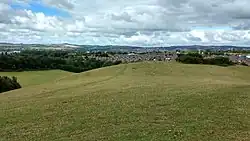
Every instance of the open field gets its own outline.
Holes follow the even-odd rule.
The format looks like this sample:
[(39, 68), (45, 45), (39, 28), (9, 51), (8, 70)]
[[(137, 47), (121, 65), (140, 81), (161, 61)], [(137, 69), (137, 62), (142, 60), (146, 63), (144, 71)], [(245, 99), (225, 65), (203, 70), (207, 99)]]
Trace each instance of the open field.
[[(126, 64), (93, 70), (79, 74), (72, 74), (63, 72), (57, 74), (57, 71), (48, 71), (35, 79), (28, 73), (20, 73), (18, 77), (21, 83), (25, 83), (26, 86), (32, 84), (32, 86), (25, 87), (21, 89), (0, 94), (0, 141), (11, 140), (9, 141), (36, 140), (47, 141), (56, 140), (82, 140), (87, 141), (100, 140), (123, 141), (132, 141), (136, 140), (141, 141), (209, 141), (250, 141), (250, 68), (241, 66), (223, 67), (204, 65), (190, 65), (175, 63), (153, 62)], [(34, 82), (39, 78), (43, 79), (42, 82)], [(33, 85), (39, 83), (41, 85)]]
[(11, 76), (9, 77), (15, 76), (19, 79), (18, 80), (23, 87), (25, 87), (35, 85), (43, 84), (47, 82), (50, 82), (54, 80), (59, 79), (63, 77), (65, 77), (71, 74), (71, 73), (59, 70), (50, 70), (48, 71), (34, 71), (16, 72), (0, 72), (0, 76)]

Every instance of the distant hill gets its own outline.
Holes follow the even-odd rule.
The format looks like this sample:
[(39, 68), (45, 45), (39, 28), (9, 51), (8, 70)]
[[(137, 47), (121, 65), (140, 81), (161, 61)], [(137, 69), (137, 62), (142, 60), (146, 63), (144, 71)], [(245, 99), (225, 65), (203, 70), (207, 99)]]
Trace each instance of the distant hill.
[(77, 49), (81, 50), (96, 51), (112, 51), (119, 52), (117, 51), (126, 52), (141, 52), (158, 51), (168, 51), (185, 50), (221, 50), (230, 50), (234, 49), (239, 50), (250, 50), (250, 47), (246, 47), (232, 46), (201, 46), (197, 45), (189, 46), (178, 46), (160, 47), (146, 47), (128, 46), (98, 46), (82, 45)]
[(184, 46), (186, 45), (181, 46), (177, 46), (159, 47), (147, 47), (133, 46), (129, 46), (109, 45), (103, 45), (105, 46), (99, 45), (81, 45), (65, 43), (61, 44), (20, 44), (4, 43), (0, 43), (0, 46), (3, 47), (20, 47), (29, 48), (34, 47), (32, 48), (37, 48), (64, 49), (72, 49), (86, 51), (105, 51), (124, 52), (140, 52), (159, 51), (166, 51), (185, 50), (200, 50), (198, 49), (207, 50), (207, 49), (214, 50), (229, 50), (233, 49), (244, 50), (250, 50), (250, 47), (232, 46), (204, 46), (200, 45)]

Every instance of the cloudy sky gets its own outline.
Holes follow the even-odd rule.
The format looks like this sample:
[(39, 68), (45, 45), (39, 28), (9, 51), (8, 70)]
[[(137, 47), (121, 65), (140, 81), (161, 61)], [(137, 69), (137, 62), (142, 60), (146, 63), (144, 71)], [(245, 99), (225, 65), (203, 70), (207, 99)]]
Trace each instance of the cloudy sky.
[(199, 0), (0, 0), (0, 42), (25, 43), (65, 43), (84, 44), (113, 45), (161, 46), (178, 45), (191, 45), (195, 44), (204, 45), (239, 45), (250, 46), (250, 0), (211, 0), (207, 1)]

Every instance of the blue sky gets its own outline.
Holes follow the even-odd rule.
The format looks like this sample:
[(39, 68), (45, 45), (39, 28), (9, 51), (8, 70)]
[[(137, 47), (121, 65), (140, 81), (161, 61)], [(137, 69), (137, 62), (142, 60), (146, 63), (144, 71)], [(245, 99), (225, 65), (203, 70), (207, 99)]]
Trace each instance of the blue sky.
[(19, 9), (23, 10), (24, 9), (31, 10), (33, 12), (37, 12), (35, 13), (41, 12), (45, 14), (47, 16), (53, 16), (66, 17), (70, 17), (70, 14), (68, 12), (58, 9), (59, 8), (49, 7), (47, 6), (38, 1), (33, 1), (28, 4), (29, 5), (24, 5), (16, 3), (11, 4), (11, 7), (14, 9)]

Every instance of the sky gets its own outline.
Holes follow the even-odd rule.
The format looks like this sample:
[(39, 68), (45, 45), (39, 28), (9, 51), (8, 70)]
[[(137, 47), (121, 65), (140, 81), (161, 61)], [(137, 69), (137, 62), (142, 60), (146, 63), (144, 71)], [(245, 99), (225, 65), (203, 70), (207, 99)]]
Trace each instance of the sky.
[(250, 0), (212, 0), (208, 1), (196, 0), (0, 0), (0, 42), (19, 43), (39, 43), (46, 44), (67, 43), (78, 44), (101, 45), (122, 45), (145, 46), (160, 46), (183, 45), (227, 45), (250, 46)]

